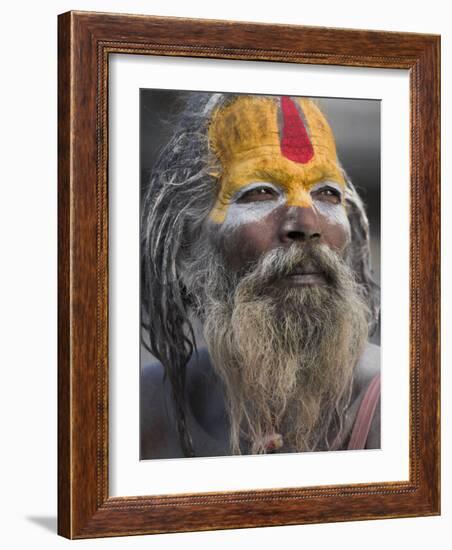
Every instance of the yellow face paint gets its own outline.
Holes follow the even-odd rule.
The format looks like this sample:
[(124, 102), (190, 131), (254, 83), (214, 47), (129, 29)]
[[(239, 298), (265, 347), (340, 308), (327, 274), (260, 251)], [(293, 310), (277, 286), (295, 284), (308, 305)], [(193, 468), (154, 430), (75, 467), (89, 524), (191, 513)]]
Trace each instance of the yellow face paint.
[(310, 190), (316, 184), (322, 181), (336, 182), (343, 189), (346, 183), (338, 164), (335, 141), (330, 126), (319, 109), (312, 101), (305, 99), (273, 98), (254, 96), (240, 96), (231, 103), (217, 110), (213, 115), (209, 129), (209, 142), (211, 149), (220, 161), (222, 169), (219, 194), (209, 219), (217, 223), (224, 223), (232, 199), (243, 188), (253, 182), (270, 182), (283, 191), (288, 206), (308, 207), (312, 205)]

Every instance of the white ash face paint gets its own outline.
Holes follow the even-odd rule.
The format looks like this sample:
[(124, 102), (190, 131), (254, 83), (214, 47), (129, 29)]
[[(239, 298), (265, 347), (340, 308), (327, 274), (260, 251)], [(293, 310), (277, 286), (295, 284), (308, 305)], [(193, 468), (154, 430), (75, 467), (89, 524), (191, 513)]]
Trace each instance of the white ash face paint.
[[(287, 205), (287, 197), (284, 190), (270, 182), (259, 181), (250, 183), (239, 190), (232, 198), (228, 208), (225, 220), (221, 225), (221, 232), (229, 232), (241, 226), (259, 221), (277, 208), (281, 206)], [(327, 181), (321, 181), (313, 186), (310, 190), (310, 195), (324, 188), (333, 188), (340, 194), (341, 202), (337, 204), (322, 200), (312, 197), (312, 208), (321, 216), (327, 219), (329, 223), (344, 227), (350, 236), (350, 227), (348, 218), (342, 201), (344, 192), (340, 185), (335, 182)], [(245, 194), (261, 187), (268, 188), (274, 192), (276, 196), (272, 199), (251, 201), (246, 203), (239, 201)]]
[[(269, 182), (252, 182), (239, 190), (232, 198), (227, 211), (226, 217), (221, 226), (222, 230), (227, 231), (235, 229), (245, 224), (256, 222), (262, 219), (275, 209), (286, 203), (286, 196), (282, 189)], [(238, 202), (246, 193), (260, 187), (264, 187), (270, 189), (276, 193), (276, 196), (272, 199), (267, 200), (253, 201), (246, 203), (242, 203)]]
[(340, 185), (335, 182), (329, 181), (321, 181), (313, 186), (310, 190), (311, 194), (324, 188), (332, 188), (336, 190), (340, 193), (341, 202), (337, 204), (323, 200), (317, 200), (313, 197), (313, 208), (321, 215), (325, 218), (327, 218), (330, 223), (343, 226), (350, 237), (351, 231), (349, 221), (343, 202), (344, 191)]

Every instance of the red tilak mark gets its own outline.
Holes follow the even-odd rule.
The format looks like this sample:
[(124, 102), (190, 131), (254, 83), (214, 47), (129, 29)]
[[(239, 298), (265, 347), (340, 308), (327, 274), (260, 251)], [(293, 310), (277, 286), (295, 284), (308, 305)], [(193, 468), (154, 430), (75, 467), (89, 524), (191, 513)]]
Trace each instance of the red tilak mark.
[(293, 161), (304, 164), (311, 160), (314, 155), (314, 151), (306, 129), (302, 119), (293, 101), (288, 97), (281, 97), (281, 107), (283, 119), (282, 134), (280, 146), (282, 155)]

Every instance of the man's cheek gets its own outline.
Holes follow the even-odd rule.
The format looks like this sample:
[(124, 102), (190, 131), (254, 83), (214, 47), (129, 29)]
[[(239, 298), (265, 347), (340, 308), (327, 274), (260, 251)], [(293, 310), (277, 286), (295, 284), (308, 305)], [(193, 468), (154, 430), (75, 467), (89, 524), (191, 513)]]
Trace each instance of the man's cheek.
[(331, 248), (342, 250), (346, 245), (350, 243), (351, 237), (351, 232), (350, 225), (346, 211), (341, 205), (335, 205), (325, 203), (321, 204), (317, 204), (316, 207), (322, 219), (322, 231), (324, 239)]
[(272, 229), (273, 225), (271, 216), (257, 217), (247, 216), (246, 221), (242, 219), (233, 224), (222, 224), (217, 226), (213, 236), (217, 248), (224, 258), (226, 265), (234, 270), (240, 270), (248, 265), (252, 264), (263, 254), (275, 246)]

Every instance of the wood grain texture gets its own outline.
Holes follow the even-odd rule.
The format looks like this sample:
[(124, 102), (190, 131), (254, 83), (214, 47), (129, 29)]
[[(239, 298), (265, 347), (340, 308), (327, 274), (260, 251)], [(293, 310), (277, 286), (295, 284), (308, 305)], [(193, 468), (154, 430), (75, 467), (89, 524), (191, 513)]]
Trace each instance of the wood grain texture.
[[(59, 396), (59, 486), (58, 530), (61, 535), (72, 538), (232, 528), (439, 514), (439, 298), (440, 206), (439, 175), (439, 36), (418, 34), (366, 31), (110, 14), (71, 12), (59, 16), (59, 131), (58, 135), (59, 237), (58, 259), (59, 313), (58, 322)], [(108, 56), (112, 53), (129, 53), (391, 68), (410, 69), (411, 133), (410, 239), (410, 480), (406, 482), (183, 495), (108, 497), (108, 104)]]
[[(70, 270), (70, 185), (71, 177), (70, 160), (71, 156), (70, 143), (71, 126), (70, 117), (71, 110), (70, 51), (70, 34), (60, 32), (58, 36), (58, 118), (59, 122), (58, 129), (58, 526), (59, 532), (70, 534), (70, 515), (66, 512), (72, 508), (71, 497), (71, 453), (70, 444), (71, 434), (70, 381), (71, 364), (70, 353), (70, 303), (71, 299), (69, 270)], [(60, 25), (67, 26), (70, 18), (70, 14), (64, 14), (60, 20)]]

